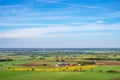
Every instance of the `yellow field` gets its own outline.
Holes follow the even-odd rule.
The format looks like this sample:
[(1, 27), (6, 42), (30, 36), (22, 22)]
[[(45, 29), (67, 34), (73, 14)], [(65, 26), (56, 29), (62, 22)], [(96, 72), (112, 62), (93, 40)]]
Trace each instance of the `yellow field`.
[(6, 70), (10, 70), (23, 71), (83, 71), (89, 69), (91, 69), (97, 67), (97, 65), (87, 65), (85, 66), (68, 66), (62, 67), (48, 68), (35, 68), (37, 67), (31, 68), (26, 67), (20, 68), (12, 68)]

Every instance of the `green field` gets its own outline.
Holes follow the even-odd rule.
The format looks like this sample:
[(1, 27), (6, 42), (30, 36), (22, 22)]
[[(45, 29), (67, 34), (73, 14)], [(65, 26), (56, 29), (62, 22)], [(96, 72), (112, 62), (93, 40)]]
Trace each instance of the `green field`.
[[(120, 70), (120, 66), (100, 66), (98, 67), (93, 69), (92, 71), (88, 70), (84, 72), (45, 72), (29, 71), (11, 71), (1, 70), (0, 73), (0, 80), (109, 80), (115, 78), (119, 78), (119, 79), (116, 80), (120, 80), (120, 75), (120, 73), (108, 73), (105, 71), (110, 70)], [(99, 70), (104, 70), (101, 72), (99, 72)]]
[[(1, 56), (1, 60), (3, 59), (7, 60), (8, 59), (12, 59), (12, 61), (1, 61), (0, 64), (0, 80), (120, 80), (120, 65), (112, 65), (113, 64), (112, 62), (119, 63), (119, 60), (117, 60), (118, 58), (116, 57), (120, 55), (119, 54), (115, 57), (117, 58), (113, 60), (103, 60), (107, 58), (106, 57), (99, 61), (105, 62), (103, 61), (111, 62), (111, 64), (111, 65), (106, 65), (100, 66), (97, 64), (85, 64), (88, 65), (97, 65), (97, 67), (87, 69), (80, 71), (64, 71), (66, 70), (60, 71), (44, 71), (39, 71), (33, 70), (32, 72), (32, 68), (41, 68), (45, 69), (50, 68), (55, 68), (55, 65), (59, 63), (72, 64), (77, 64), (77, 67), (80, 61), (85, 62), (85, 59), (82, 58), (92, 58), (102, 56), (106, 56), (106, 54), (101, 54), (97, 55), (91, 54), (74, 54), (70, 55), (66, 54), (56, 54), (50, 55), (49, 53), (49, 57), (47, 54), (46, 56), (42, 54), (41, 55), (31, 54), (33, 55), (28, 54), (20, 55), (10, 55), (6, 54), (6, 55)], [(31, 69), (29, 71), (25, 70), (17, 71), (16, 72), (14, 68), (26, 68), (26, 67)], [(24, 66), (21, 64), (28, 65), (30, 64), (34, 66)], [(115, 71), (117, 72), (107, 72), (111, 70)], [(35, 64), (40, 64), (39, 66), (35, 66)], [(85, 65), (81, 65), (79, 66), (85, 67)], [(46, 66), (43, 66), (43, 64), (46, 64)], [(60, 60), (64, 60), (63, 62)], [(108, 56), (110, 55), (108, 54), (107, 54)], [(7, 70), (10, 69), (12, 70)], [(71, 57), (72, 55), (72, 59)], [(57, 61), (58, 60), (60, 61)]]

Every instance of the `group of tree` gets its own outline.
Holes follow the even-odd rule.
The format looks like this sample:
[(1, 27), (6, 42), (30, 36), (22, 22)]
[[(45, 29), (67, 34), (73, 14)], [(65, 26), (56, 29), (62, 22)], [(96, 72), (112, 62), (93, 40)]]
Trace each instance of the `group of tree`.
[(96, 64), (96, 62), (92, 60), (88, 60), (90, 61), (81, 61), (77, 62), (77, 64), (84, 65), (89, 65)]
[(14, 60), (12, 59), (0, 59), (0, 62), (12, 61)]

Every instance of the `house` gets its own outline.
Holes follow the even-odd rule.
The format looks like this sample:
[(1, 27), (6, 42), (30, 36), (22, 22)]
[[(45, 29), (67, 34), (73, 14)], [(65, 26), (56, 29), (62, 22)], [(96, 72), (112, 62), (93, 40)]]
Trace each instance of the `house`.
[(56, 67), (65, 66), (67, 65), (63, 63), (59, 63), (55, 65)]
[(59, 63), (55, 65), (56, 67), (65, 66), (75, 66), (77, 64), (73, 64), (67, 63), (68, 64), (63, 63)]

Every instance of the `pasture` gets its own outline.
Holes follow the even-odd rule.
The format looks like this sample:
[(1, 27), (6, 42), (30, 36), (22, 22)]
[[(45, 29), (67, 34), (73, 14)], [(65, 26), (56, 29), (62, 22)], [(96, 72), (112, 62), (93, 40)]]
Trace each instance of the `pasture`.
[[(31, 71), (5, 71), (7, 70), (0, 71), (0, 80), (117, 80), (115, 79), (120, 80), (120, 73), (107, 73), (106, 71), (110, 69), (115, 70), (120, 70), (120, 67), (112, 66), (111, 67), (107, 66), (100, 66), (93, 69), (93, 71), (89, 70), (88, 70), (85, 72), (62, 72), (64, 71), (60, 72), (50, 72), (46, 71), (48, 72)], [(103, 70), (103, 72), (98, 71), (100, 70)]]
[[(64, 54), (62, 55), (52, 55), (48, 56), (48, 54), (46, 57), (44, 56), (22, 55), (9, 55), (11, 56), (5, 55), (2, 57), (0, 58), (7, 59), (14, 59), (11, 61), (1, 61), (0, 64), (0, 80), (120, 80), (120, 68), (119, 61), (102, 60), (98, 60), (95, 64), (88, 64), (89, 61), (91, 62), (92, 60), (86, 60), (82, 58), (96, 58), (97, 56), (98, 55), (86, 54), (81, 55), (77, 54), (70, 56)], [(57, 67), (57, 69), (55, 65), (58, 63), (63, 63), (68, 65), (69, 64), (75, 64), (75, 66), (67, 66)], [(60, 57), (55, 57), (58, 56)], [(87, 65), (86, 63), (87, 61)]]

